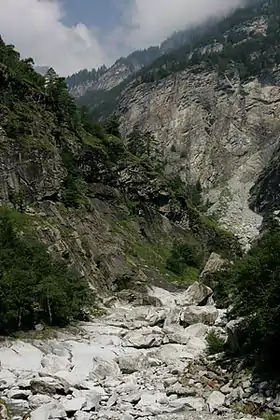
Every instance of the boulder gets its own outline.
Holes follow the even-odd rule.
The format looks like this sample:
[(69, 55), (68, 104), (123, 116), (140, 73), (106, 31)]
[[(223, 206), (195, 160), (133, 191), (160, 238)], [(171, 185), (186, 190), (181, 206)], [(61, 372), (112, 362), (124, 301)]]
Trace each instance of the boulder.
[(0, 419), (3, 420), (9, 420), (10, 418), (8, 409), (4, 402), (0, 402)]
[(180, 317), (181, 321), (184, 326), (188, 326), (194, 324), (200, 323), (212, 326), (216, 323), (215, 322), (218, 317), (218, 311), (214, 306), (210, 305), (206, 306), (191, 306), (187, 307), (181, 312), (181, 316)]
[(220, 408), (225, 402), (225, 395), (218, 391), (213, 391), (209, 396), (207, 400), (207, 402), (209, 409), (210, 413), (212, 413)]
[(8, 388), (13, 388), (11, 387), (15, 386), (16, 381), (16, 377), (13, 373), (8, 370), (2, 369), (4, 370), (0, 370), (0, 391), (1, 391)]
[(125, 346), (129, 347), (133, 347), (141, 349), (141, 348), (146, 349), (144, 348), (158, 347), (163, 344), (164, 335), (162, 331), (159, 327), (144, 327), (135, 332), (133, 331), (128, 333), (125, 337)]
[(144, 362), (142, 353), (138, 351), (139, 352), (125, 355), (118, 357), (117, 362), (122, 373), (125, 374), (130, 374), (140, 370)]
[(238, 349), (239, 345), (240, 329), (240, 327), (242, 323), (244, 318), (240, 318), (238, 319), (229, 321), (226, 325), (227, 337), (227, 344), (231, 351), (234, 352)]
[(60, 418), (67, 418), (67, 415), (62, 405), (58, 402), (54, 402), (41, 406), (32, 412), (31, 413), (31, 420), (46, 420)]
[(43, 405), (50, 404), (48, 403), (54, 402), (53, 398), (51, 396), (42, 394), (37, 394), (35, 395), (31, 395), (28, 400), (29, 405), (32, 410), (34, 410)]
[(41, 362), (41, 364), (45, 371), (50, 374), (54, 374), (60, 371), (70, 371), (71, 365), (71, 364), (66, 357), (57, 356), (53, 354), (49, 354), (43, 358)]
[(220, 270), (227, 261), (228, 260), (222, 259), (222, 257), (218, 254), (213, 252), (210, 256), (203, 270), (200, 275), (200, 278), (203, 283), (208, 285), (212, 288), (214, 286), (213, 281), (214, 273)]
[(30, 386), (31, 390), (33, 394), (39, 394), (54, 395), (56, 394), (65, 395), (69, 392), (70, 386), (65, 380), (46, 376), (48, 377), (43, 377), (32, 380), (31, 379)]
[(118, 365), (115, 361), (104, 360), (104, 359), (100, 357), (96, 357), (94, 358), (93, 359), (93, 369), (91, 373), (92, 378), (104, 379), (108, 377), (112, 378), (116, 378), (122, 374)]
[(203, 284), (198, 282), (196, 282), (190, 286), (189, 287), (184, 293), (180, 293), (176, 298), (176, 302), (179, 306), (196, 305), (205, 305), (207, 302), (210, 296), (212, 296), (213, 292), (210, 288)]
[(67, 414), (70, 413), (74, 413), (81, 410), (83, 406), (84, 406), (86, 402), (86, 398), (84, 397), (77, 397), (79, 398), (68, 399), (66, 398), (60, 401), (63, 407), (63, 408)]

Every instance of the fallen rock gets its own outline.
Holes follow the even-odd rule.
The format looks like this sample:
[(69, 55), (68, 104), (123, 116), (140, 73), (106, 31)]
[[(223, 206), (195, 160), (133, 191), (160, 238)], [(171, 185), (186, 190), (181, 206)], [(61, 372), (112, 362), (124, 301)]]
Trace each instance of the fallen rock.
[(218, 391), (213, 391), (210, 395), (207, 400), (207, 402), (209, 409), (210, 413), (212, 413), (220, 408), (225, 402), (225, 395)]
[(44, 420), (60, 418), (67, 418), (67, 415), (61, 404), (58, 402), (54, 402), (41, 406), (37, 409), (31, 413), (31, 420)]
[(179, 306), (196, 305), (206, 305), (207, 302), (210, 296), (212, 296), (213, 292), (210, 288), (203, 284), (198, 282), (196, 282), (190, 286), (189, 287), (183, 294), (181, 294), (177, 297), (176, 302)]
[(133, 331), (128, 333), (125, 337), (125, 345), (129, 347), (134, 347), (139, 349), (143, 348), (142, 349), (161, 346), (163, 343), (164, 335), (162, 331), (159, 327), (144, 327), (135, 332)]
[(33, 394), (42, 394), (53, 395), (57, 394), (61, 395), (65, 395), (69, 392), (70, 386), (65, 380), (47, 376), (48, 377), (42, 377), (37, 379), (31, 380), (30, 385), (31, 390)]
[(187, 307), (181, 312), (181, 316), (180, 317), (181, 321), (184, 326), (188, 326), (194, 324), (200, 323), (212, 326), (216, 323), (215, 322), (218, 317), (218, 311), (214, 306), (210, 305), (208, 306), (191, 306)]

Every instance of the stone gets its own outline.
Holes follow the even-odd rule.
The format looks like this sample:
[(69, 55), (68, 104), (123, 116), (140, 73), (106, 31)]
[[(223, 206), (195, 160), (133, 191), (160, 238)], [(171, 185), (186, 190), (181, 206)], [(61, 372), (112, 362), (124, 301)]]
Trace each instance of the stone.
[(147, 291), (148, 295), (152, 297), (157, 299), (163, 307), (168, 308), (166, 307), (170, 308), (175, 306), (175, 295), (168, 291), (159, 287), (151, 286), (147, 288)]
[(3, 369), (10, 369), (16, 371), (31, 371), (36, 372), (40, 371), (41, 367), (41, 360), (43, 356), (42, 352), (37, 348), (31, 344), (26, 342), (18, 341), (14, 342), (10, 347), (0, 347), (0, 355), (1, 365)]
[(207, 306), (191, 306), (187, 307), (182, 311), (181, 316), (181, 321), (183, 325), (188, 326), (193, 324), (202, 323), (210, 326), (214, 325), (215, 322), (218, 317), (218, 311), (215, 307), (211, 305)]
[(212, 252), (203, 270), (200, 275), (200, 279), (205, 283), (211, 286), (212, 286), (212, 275), (221, 269), (226, 262), (219, 254)]
[(70, 371), (71, 365), (71, 363), (66, 359), (68, 358), (58, 356), (53, 354), (48, 354), (48, 355), (42, 358), (41, 364), (45, 371), (51, 374), (55, 374), (60, 371), (65, 370), (66, 370)]
[(0, 391), (11, 388), (15, 385), (16, 381), (16, 377), (13, 373), (8, 370), (4, 369), (1, 369), (0, 372)]
[(78, 398), (68, 399), (66, 398), (60, 401), (66, 413), (73, 413), (79, 411), (85, 406), (86, 400), (86, 398), (84, 397), (80, 397)]
[(123, 374), (130, 374), (135, 372), (141, 369), (141, 367), (143, 364), (143, 354), (139, 352), (135, 353), (125, 355), (118, 357), (117, 362), (119, 366), (120, 370)]
[(164, 335), (159, 327), (144, 327), (135, 332), (129, 332), (125, 337), (125, 346), (132, 347), (140, 349), (144, 349), (154, 347), (159, 347), (163, 342)]
[(95, 357), (93, 360), (93, 364), (94, 366), (91, 373), (94, 378), (104, 379), (107, 377), (116, 378), (122, 374), (118, 365), (115, 361), (111, 361), (102, 359), (102, 357)]
[(0, 419), (3, 420), (9, 420), (10, 418), (8, 409), (5, 403), (0, 401)]
[(207, 400), (207, 402), (209, 409), (210, 413), (212, 413), (220, 408), (224, 405), (225, 401), (225, 395), (218, 391), (213, 391), (209, 396)]
[(10, 399), (14, 399), (27, 400), (30, 395), (31, 395), (31, 391), (28, 390), (12, 389), (8, 392), (7, 397)]
[(238, 319), (229, 321), (226, 325), (227, 339), (227, 346), (228, 344), (230, 350), (234, 353), (238, 349), (239, 345), (239, 333), (240, 329), (239, 328), (243, 321), (243, 317)]
[(194, 282), (184, 293), (181, 293), (176, 299), (176, 301), (177, 305), (181, 306), (194, 305), (205, 305), (210, 296), (212, 296), (213, 292), (210, 288), (203, 284), (198, 282)]
[(78, 411), (80, 412), (76, 412), (74, 416), (74, 420), (90, 420), (92, 419), (92, 415), (93, 414), (82, 411)]
[(38, 408), (32, 412), (31, 413), (31, 420), (45, 420), (59, 418), (67, 418), (67, 415), (61, 404), (58, 402), (55, 402), (44, 405), (43, 405)]
[(69, 392), (70, 386), (65, 380), (46, 376), (47, 377), (42, 377), (37, 379), (31, 380), (30, 385), (31, 390), (33, 394), (41, 394), (54, 395), (56, 394), (65, 395)]
[(28, 402), (31, 409), (34, 410), (43, 405), (45, 405), (51, 402), (53, 402), (53, 398), (51, 396), (42, 394), (35, 394), (37, 395), (32, 395), (28, 398)]

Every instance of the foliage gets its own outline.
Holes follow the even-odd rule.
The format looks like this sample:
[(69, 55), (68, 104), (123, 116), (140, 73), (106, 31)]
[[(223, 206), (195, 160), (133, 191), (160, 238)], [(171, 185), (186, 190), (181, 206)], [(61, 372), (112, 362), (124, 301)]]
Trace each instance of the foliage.
[(207, 344), (207, 350), (208, 354), (212, 355), (223, 352), (225, 348), (225, 340), (218, 335), (215, 331), (210, 331), (206, 338)]
[(138, 157), (141, 157), (145, 155), (149, 157), (155, 157), (156, 155), (155, 139), (153, 135), (150, 131), (143, 132), (136, 126), (128, 136), (127, 141), (127, 147), (129, 152)]
[(278, 351), (280, 343), (280, 254), (280, 227), (274, 226), (271, 230), (264, 234), (261, 238), (243, 258), (237, 261), (219, 274), (218, 292), (219, 296), (225, 298), (226, 294), (233, 305), (230, 314), (231, 319), (240, 317), (244, 318), (243, 322), (240, 327), (239, 338), (240, 336), (239, 351), (239, 355), (243, 356), (246, 360), (257, 368), (268, 371), (272, 369), (276, 373), (280, 373), (280, 367)]
[(198, 268), (200, 268), (203, 258), (202, 251), (198, 242), (197, 243), (194, 239), (190, 239), (190, 241), (186, 242), (179, 241), (175, 241), (173, 245), (170, 257), (168, 258), (166, 267), (171, 271), (177, 274), (183, 274), (184, 270), (187, 266)]
[(85, 311), (89, 309), (93, 302), (91, 291), (85, 281), (67, 267), (64, 262), (53, 259), (48, 253), (45, 247), (31, 237), (23, 235), (16, 229), (14, 222), (14, 211), (11, 215), (10, 211), (1, 211), (0, 218), (0, 331), (8, 333), (16, 330), (33, 328), (36, 323), (41, 322), (51, 325), (63, 325), (72, 320), (84, 317)]

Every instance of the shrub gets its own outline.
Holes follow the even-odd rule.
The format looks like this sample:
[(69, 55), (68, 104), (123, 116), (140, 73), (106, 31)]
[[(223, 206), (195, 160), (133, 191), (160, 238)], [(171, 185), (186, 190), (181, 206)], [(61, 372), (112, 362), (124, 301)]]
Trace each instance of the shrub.
[(19, 235), (14, 227), (8, 212), (0, 212), (0, 331), (7, 333), (22, 329), (32, 329), (36, 323), (41, 322), (51, 325), (66, 325), (70, 320), (83, 318), (93, 303), (93, 297), (88, 285), (78, 274), (68, 268), (64, 262), (56, 260), (49, 255), (45, 247), (37, 241), (25, 235)]
[(207, 350), (208, 354), (212, 355), (223, 352), (225, 349), (225, 340), (218, 335), (218, 334), (213, 331), (211, 331), (207, 336), (206, 340), (207, 342)]
[(280, 374), (280, 364), (278, 352), (280, 344), (280, 231), (279, 227), (274, 227), (271, 231), (267, 232), (251, 250), (228, 271), (229, 291), (232, 297), (232, 309), (230, 313), (231, 318), (245, 317), (240, 330), (239, 355), (243, 357), (257, 368), (267, 372), (270, 371)]
[(179, 241), (175, 241), (173, 245), (170, 257), (167, 259), (167, 263), (166, 267), (171, 271), (177, 274), (183, 274), (184, 270), (187, 266), (198, 268), (200, 268), (202, 261), (202, 252), (199, 243), (194, 240), (191, 240), (187, 242)]

